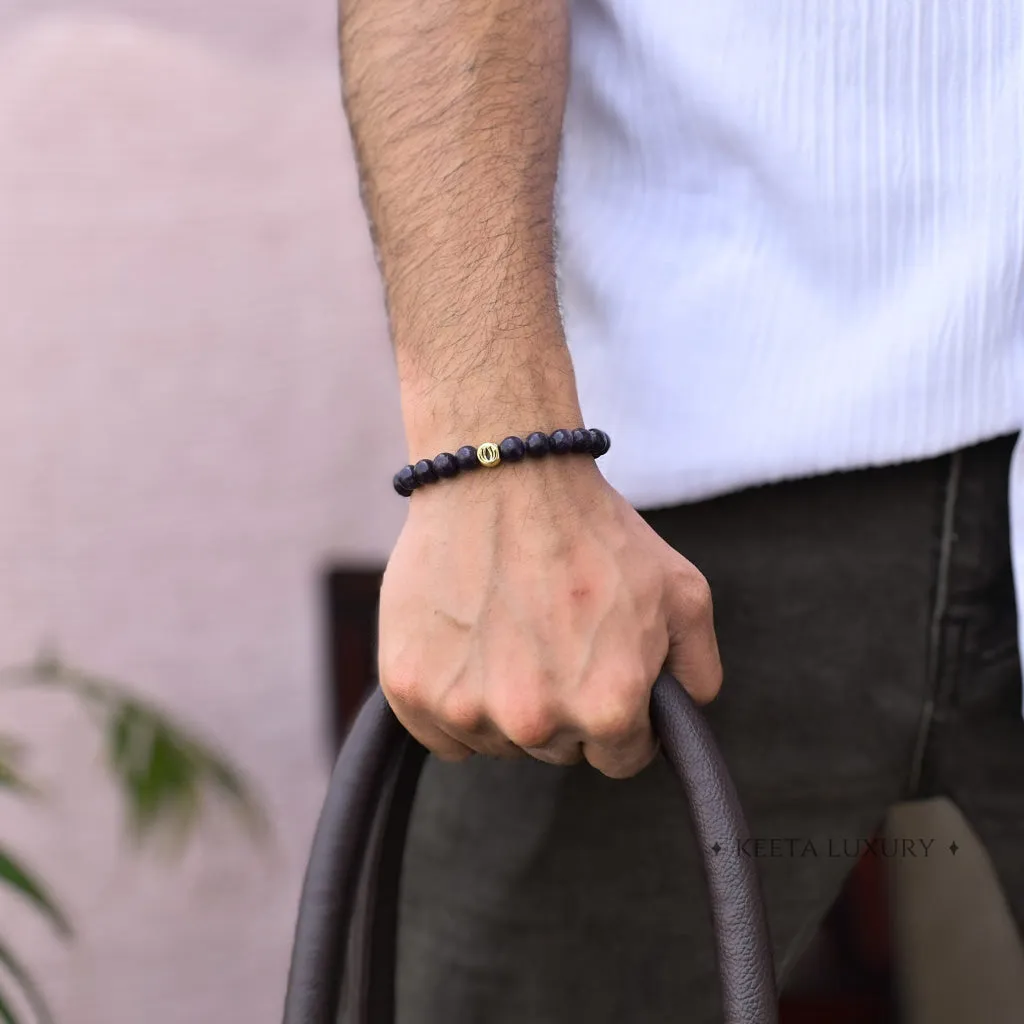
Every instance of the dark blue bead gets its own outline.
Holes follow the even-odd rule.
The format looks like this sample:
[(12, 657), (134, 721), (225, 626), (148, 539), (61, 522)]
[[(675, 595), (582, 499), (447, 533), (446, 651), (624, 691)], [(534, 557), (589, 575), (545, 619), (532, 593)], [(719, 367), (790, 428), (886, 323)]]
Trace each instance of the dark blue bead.
[(572, 445), (571, 450), (575, 453), (588, 453), (591, 448), (591, 436), (589, 431), (585, 428), (577, 428), (572, 431)]
[(475, 446), (466, 445), (459, 448), (455, 454), (455, 457), (460, 470), (469, 470), (480, 467)]
[(433, 467), (440, 478), (450, 478), (456, 476), (459, 471), (459, 465), (454, 455), (450, 453), (444, 452), (436, 456), (433, 461)]
[(415, 478), (419, 484), (428, 484), (436, 481), (438, 476), (431, 460), (423, 459), (417, 462), (414, 467)]
[(548, 437), (545, 433), (537, 431), (530, 434), (525, 440), (526, 454), (533, 457), (539, 457), (548, 453), (550, 449), (550, 443)]
[(558, 454), (564, 454), (572, 451), (572, 431), (563, 429), (558, 429), (551, 433), (549, 440), (551, 451)]
[(498, 446), (502, 461), (511, 462), (516, 462), (522, 460), (526, 452), (526, 446), (522, 439), (516, 436), (508, 436)]
[(413, 466), (407, 465), (397, 472), (393, 479), (393, 484), (397, 493), (405, 497), (409, 497), (418, 484), (413, 471)]
[(592, 442), (591, 452), (596, 459), (605, 454), (610, 448), (610, 439), (606, 432), (593, 427), (590, 431)]

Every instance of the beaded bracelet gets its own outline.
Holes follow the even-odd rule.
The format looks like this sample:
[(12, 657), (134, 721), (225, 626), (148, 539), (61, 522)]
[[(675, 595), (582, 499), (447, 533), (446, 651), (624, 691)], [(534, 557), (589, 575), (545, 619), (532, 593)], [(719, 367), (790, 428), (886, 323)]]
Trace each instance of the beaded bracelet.
[(400, 496), (409, 497), (417, 487), (482, 467), (495, 467), (502, 462), (517, 462), (528, 456), (538, 458), (550, 453), (557, 454), (580, 453), (599, 458), (609, 450), (611, 441), (606, 431), (594, 428), (556, 429), (549, 435), (542, 432), (533, 432), (524, 440), (516, 436), (508, 436), (499, 444), (487, 442), (475, 447), (471, 445), (460, 447), (454, 455), (447, 452), (440, 453), (433, 460), (424, 459), (404, 467), (394, 475), (393, 487)]

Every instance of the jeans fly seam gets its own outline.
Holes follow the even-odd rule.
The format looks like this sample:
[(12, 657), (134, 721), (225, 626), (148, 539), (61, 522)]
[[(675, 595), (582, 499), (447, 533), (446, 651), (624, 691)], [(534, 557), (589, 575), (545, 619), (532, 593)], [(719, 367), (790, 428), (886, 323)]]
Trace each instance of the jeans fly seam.
[(962, 453), (958, 451), (952, 453), (944, 500), (935, 596), (929, 627), (926, 672), (928, 694), (923, 706), (914, 748), (908, 785), (908, 797), (915, 796), (920, 785), (925, 752), (936, 705), (943, 626), (949, 601), (949, 578), (955, 535), (955, 515), (959, 492), (962, 464)]

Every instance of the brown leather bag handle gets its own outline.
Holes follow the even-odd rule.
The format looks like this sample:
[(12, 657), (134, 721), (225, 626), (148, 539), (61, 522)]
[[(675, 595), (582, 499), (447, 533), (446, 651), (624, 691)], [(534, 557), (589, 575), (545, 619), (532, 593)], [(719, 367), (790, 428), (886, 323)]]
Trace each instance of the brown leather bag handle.
[[(413, 795), (425, 751), (408, 737), (388, 706), (380, 688), (375, 688), (360, 712), (338, 756), (312, 846), (300, 902), (282, 1024), (336, 1024), (347, 950), (361, 894), (363, 916), (357, 944), (352, 996), (353, 1024), (392, 1024), (394, 1017), (393, 981), (400, 863)], [(651, 718), (663, 752), (683, 786), (704, 860), (714, 923), (725, 1024), (778, 1024), (775, 976), (762, 899), (753, 858), (714, 854), (715, 842), (733, 850), (749, 836), (732, 781), (703, 716), (676, 680), (664, 672), (652, 687)]]

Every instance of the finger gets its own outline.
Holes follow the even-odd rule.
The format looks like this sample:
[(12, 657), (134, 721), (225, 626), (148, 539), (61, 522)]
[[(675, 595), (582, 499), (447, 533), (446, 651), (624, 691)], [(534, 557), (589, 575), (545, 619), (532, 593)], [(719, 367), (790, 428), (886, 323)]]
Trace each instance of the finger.
[(474, 735), (450, 734), (454, 739), (469, 747), (476, 753), (493, 758), (506, 759), (520, 759), (526, 756), (525, 752), (495, 730), (491, 729)]
[(479, 754), (482, 756), (504, 760), (524, 760), (530, 756), (527, 752), (511, 744), (507, 744), (499, 753), (493, 753)]
[(494, 711), (494, 726), (497, 732), (520, 751), (533, 758), (552, 765), (568, 766), (579, 763), (583, 759), (580, 733), (561, 727), (565, 717), (544, 692), (545, 687), (535, 680), (533, 686), (520, 681), (518, 686), (504, 691), (505, 697)]
[(592, 766), (610, 778), (628, 778), (645, 768), (655, 756), (657, 747), (650, 723), (649, 695), (652, 684), (631, 669), (610, 675), (600, 690), (595, 690), (582, 714), (578, 725), (583, 741), (583, 755)]
[(486, 713), (482, 700), (476, 692), (465, 687), (453, 687), (438, 697), (432, 707), (417, 711), (422, 715), (426, 715), (431, 723), (453, 739), (479, 754), (503, 759), (521, 757), (523, 753), (495, 724)]
[(646, 729), (637, 730), (631, 735), (618, 742), (587, 742), (582, 745), (583, 756), (591, 765), (603, 774), (613, 779), (625, 779), (636, 775), (648, 766), (655, 758), (659, 748), (648, 723)]
[[(416, 698), (393, 702), (393, 706), (401, 709), (400, 719), (409, 731), (419, 739), (421, 735), (431, 737), (431, 742), (450, 749), (453, 743), (469, 752), (500, 759), (522, 758), (525, 754), (497, 729), (482, 711), (482, 705), (473, 697), (454, 689), (431, 701)], [(467, 755), (460, 750), (459, 756), (446, 756), (447, 760), (463, 760)], [(430, 750), (435, 749), (420, 739)]]
[[(405, 717), (398, 715), (407, 730), (439, 757), (444, 760), (462, 760), (474, 753), (495, 758), (508, 759), (523, 758), (525, 754), (492, 726), (482, 722), (469, 727), (463, 722), (451, 722), (439, 716), (432, 716), (423, 712), (410, 712), (406, 709)], [(440, 752), (441, 748), (459, 752), (443, 756)], [(430, 742), (426, 742), (421, 736), (430, 736)]]
[(440, 760), (456, 762), (466, 760), (475, 750), (460, 737), (456, 737), (439, 722), (436, 715), (430, 712), (430, 699), (416, 680), (416, 676), (408, 673), (398, 673), (390, 670), (380, 661), (378, 671), (381, 688), (394, 714), (410, 735)]
[(396, 716), (409, 733), (421, 744), (440, 760), (450, 762), (462, 762), (475, 753), (471, 747), (452, 737), (436, 726), (424, 721), (418, 721), (395, 710)]
[(684, 688), (698, 704), (706, 704), (715, 698), (722, 684), (722, 666), (714, 627), (711, 591), (706, 580), (687, 563), (688, 572), (683, 577), (668, 585), (664, 596), (669, 637), (669, 647), (665, 665), (666, 670), (682, 684)]
[(549, 764), (561, 766), (570, 766), (580, 763), (584, 760), (583, 745), (579, 740), (568, 740), (539, 747), (523, 748), (524, 752), (531, 757)]

